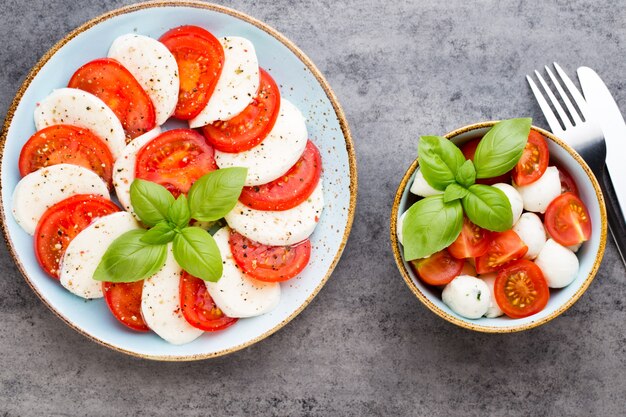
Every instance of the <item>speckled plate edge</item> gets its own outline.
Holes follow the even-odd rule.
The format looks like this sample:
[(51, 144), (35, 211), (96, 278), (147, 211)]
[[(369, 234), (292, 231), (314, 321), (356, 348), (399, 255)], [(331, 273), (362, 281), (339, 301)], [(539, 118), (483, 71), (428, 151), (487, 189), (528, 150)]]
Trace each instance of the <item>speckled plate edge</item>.
[[(357, 176), (356, 157), (352, 139), (346, 118), (337, 98), (323, 75), (311, 60), (291, 41), (273, 28), (262, 22), (241, 12), (219, 5), (197, 1), (151, 1), (127, 6), (115, 9), (90, 20), (72, 31), (48, 50), (29, 72), (16, 94), (7, 113), (0, 139), (0, 154), (3, 154), (8, 132), (15, 112), (22, 97), (34, 78), (42, 68), (57, 51), (76, 36), (96, 25), (111, 18), (143, 9), (163, 7), (190, 7), (211, 10), (229, 15), (251, 24), (271, 35), (293, 52), (312, 73), (328, 97), (337, 116), (345, 141), (348, 157), (350, 177), (350, 197), (347, 220), (343, 237), (336, 254), (324, 278), (299, 308), (276, 326), (261, 335), (246, 342), (228, 349), (207, 354), (178, 356), (145, 355), (119, 348), (103, 341), (78, 328), (67, 318), (50, 305), (30, 280), (13, 246), (5, 220), (4, 205), (0, 194), (0, 220), (2, 224), (3, 234), (10, 254), (27, 283), (45, 305), (58, 317), (70, 327), (91, 340), (111, 349), (131, 356), (160, 361), (193, 361), (226, 355), (248, 347), (266, 338), (282, 328), (304, 310), (327, 282), (342, 255), (353, 224), (357, 195)], [(2, 162), (0, 158), (0, 171), (2, 168)]]
[[(411, 277), (402, 258), (400, 245), (398, 241), (396, 233), (398, 213), (401, 199), (409, 180), (419, 165), (419, 159), (415, 160), (407, 170), (398, 187), (393, 203), (390, 222), (390, 234), (391, 244), (397, 266), (406, 284), (418, 299), (430, 310), (445, 320), (463, 328), (484, 333), (509, 333), (532, 329), (548, 322), (559, 316), (573, 305), (587, 289), (597, 273), (605, 251), (607, 228), (606, 206), (600, 187), (595, 176), (580, 155), (564, 142), (546, 130), (533, 126), (532, 130), (540, 132), (569, 153), (581, 166), (591, 182), (599, 203), (601, 222), (601, 235), (598, 250), (591, 270), (581, 286), (566, 303), (549, 315), (540, 320), (523, 325), (517, 325), (505, 327), (491, 327), (467, 322), (454, 317), (431, 302), (425, 294), (416, 286)], [(474, 130), (493, 126), (498, 121), (489, 121), (468, 125), (448, 133), (444, 137), (450, 139), (467, 132)]]

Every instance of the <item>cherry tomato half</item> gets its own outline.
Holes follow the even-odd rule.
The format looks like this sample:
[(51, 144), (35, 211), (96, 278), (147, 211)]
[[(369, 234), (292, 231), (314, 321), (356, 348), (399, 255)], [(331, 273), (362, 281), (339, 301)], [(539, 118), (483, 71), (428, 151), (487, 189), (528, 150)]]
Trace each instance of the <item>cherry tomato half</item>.
[(559, 195), (548, 206), (545, 213), (545, 225), (548, 232), (553, 239), (564, 246), (569, 246), (576, 245), (589, 239), (591, 235), (592, 228), (590, 215), (586, 206), (574, 193), (570, 192)]
[(430, 285), (437, 286), (447, 284), (460, 274), (464, 267), (466, 261), (454, 258), (445, 248), (443, 250), (435, 253), (427, 258), (410, 261), (411, 265), (417, 273), (421, 280)]
[(534, 314), (542, 310), (547, 305), (550, 295), (549, 288), (541, 270), (535, 263), (527, 260), (518, 260), (509, 264), (498, 272), (494, 286), (494, 292), (496, 301), (501, 310), (508, 316), (512, 318), (523, 318)]
[(465, 216), (462, 231), (455, 241), (447, 248), (451, 255), (458, 259), (473, 258), (483, 255), (487, 250), (493, 234), (489, 231), (481, 228), (473, 223)]
[(513, 179), (517, 185), (523, 186), (534, 182), (540, 178), (545, 172), (548, 166), (549, 160), (549, 150), (545, 138), (537, 131), (531, 130), (524, 150), (522, 156), (513, 170)]
[(183, 315), (189, 324), (202, 330), (209, 331), (215, 331), (224, 329), (234, 324), (239, 319), (226, 316), (216, 305), (209, 293), (203, 280), (195, 277), (184, 271), (181, 275), (179, 288), (180, 292), (181, 307)]
[(141, 300), (144, 280), (134, 282), (122, 283), (103, 282), (103, 291), (105, 300), (110, 310), (116, 319), (125, 326), (137, 331), (146, 331), (150, 330), (143, 318), (141, 311)]
[(528, 248), (518, 235), (512, 230), (499, 233), (495, 233), (486, 251), (483, 255), (476, 258), (476, 271), (480, 274), (496, 271), (509, 262), (522, 258), (528, 250)]

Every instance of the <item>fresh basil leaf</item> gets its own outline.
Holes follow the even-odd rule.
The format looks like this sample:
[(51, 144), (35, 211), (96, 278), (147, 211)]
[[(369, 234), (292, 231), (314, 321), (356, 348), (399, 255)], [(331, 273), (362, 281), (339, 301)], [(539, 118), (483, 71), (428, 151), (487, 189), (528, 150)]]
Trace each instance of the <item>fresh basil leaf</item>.
[(407, 261), (427, 257), (445, 248), (455, 241), (461, 231), (463, 223), (463, 213), (461, 202), (457, 200), (445, 204), (442, 194), (425, 198), (417, 202), (408, 210), (403, 223), (404, 256)]
[(466, 160), (459, 168), (456, 175), (456, 181), (461, 185), (466, 188), (474, 184), (476, 179), (476, 171), (473, 162), (470, 160)]
[(163, 244), (171, 242), (174, 238), (176, 234), (173, 225), (168, 222), (164, 221), (157, 224), (146, 232), (141, 238), (142, 242), (150, 244)]
[(174, 239), (173, 246), (173, 253), (176, 260), (181, 267), (190, 274), (206, 281), (216, 282), (221, 278), (223, 267), (221, 255), (218, 247), (212, 236), (206, 231), (198, 227), (187, 227), (179, 232)]
[(167, 215), (169, 208), (175, 201), (173, 195), (164, 187), (158, 184), (152, 182), (139, 179), (135, 179), (131, 185), (130, 192), (131, 204), (134, 211), (144, 224), (148, 226), (153, 226), (162, 221), (167, 219)]
[(456, 183), (451, 183), (453, 184), (449, 184), (444, 193), (443, 197), (444, 203), (446, 203), (463, 198), (468, 192), (468, 190)]
[(182, 193), (169, 208), (167, 215), (167, 219), (179, 228), (183, 228), (188, 226), (191, 218), (190, 211), (187, 198)]
[(98, 281), (121, 282), (133, 282), (150, 277), (157, 272), (165, 264), (167, 253), (167, 245), (154, 245), (142, 241), (142, 237), (146, 234), (146, 230), (142, 229), (137, 229), (125, 233), (113, 241), (108, 248), (93, 275), (93, 279)]
[(490, 178), (502, 175), (511, 170), (517, 163), (521, 157), (527, 141), (530, 130), (532, 119), (528, 118), (516, 118), (502, 121), (494, 125), (480, 141), (477, 147), (474, 157), (474, 163), (477, 178)]
[(463, 209), (470, 220), (475, 224), (485, 229), (498, 232), (506, 231), (513, 226), (513, 218), (512, 209), (509, 201), (505, 194), (500, 189), (486, 185), (476, 184), (468, 187), (468, 194), (462, 200)]
[(234, 167), (232, 168), (225, 168), (217, 170), (203, 176), (193, 184), (188, 194), (191, 217), (200, 221), (214, 221), (223, 217), (233, 209), (241, 193), (247, 174), (247, 168)]
[(447, 186), (455, 181), (456, 174), (460, 166), (464, 163), (465, 159), (461, 151), (449, 140), (439, 136), (422, 136), (419, 141), (418, 150), (420, 169), (427, 183), (437, 190), (444, 191)]

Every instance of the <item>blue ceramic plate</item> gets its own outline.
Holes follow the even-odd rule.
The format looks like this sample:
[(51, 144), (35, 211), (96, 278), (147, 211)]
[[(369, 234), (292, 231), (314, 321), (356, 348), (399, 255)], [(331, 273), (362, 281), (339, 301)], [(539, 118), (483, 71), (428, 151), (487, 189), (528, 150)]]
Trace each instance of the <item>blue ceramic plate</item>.
[[(29, 284), (47, 306), (70, 326), (95, 341), (116, 350), (133, 355), (156, 360), (191, 360), (212, 357), (236, 351), (263, 339), (279, 329), (296, 316), (312, 299), (326, 282), (339, 259), (346, 242), (352, 223), (356, 198), (356, 162), (348, 127), (341, 109), (327, 82), (314, 65), (295, 45), (273, 29), (254, 19), (233, 10), (201, 2), (160, 2), (135, 5), (110, 12), (85, 24), (68, 35), (50, 50), (33, 69), (20, 89), (8, 113), (1, 141), (4, 146), (1, 170), (3, 228), (11, 254)], [(69, 293), (56, 281), (48, 277), (40, 268), (35, 257), (32, 238), (19, 227), (11, 215), (11, 195), (19, 179), (18, 158), (22, 146), (35, 131), (33, 115), (37, 102), (56, 88), (65, 87), (74, 71), (90, 60), (106, 56), (112, 41), (120, 35), (133, 32), (157, 38), (168, 29), (185, 24), (202, 26), (217, 36), (240, 36), (250, 39), (255, 45), (260, 65), (269, 70), (281, 89), (281, 94), (293, 102), (306, 117), (309, 136), (319, 148), (323, 157), (324, 169), (323, 177), (326, 206), (312, 240), (313, 250), (310, 264), (301, 276), (282, 284), (281, 302), (273, 312), (258, 317), (240, 320), (226, 331), (205, 334), (193, 342), (182, 346), (171, 345), (152, 333), (137, 333), (126, 329), (115, 320), (102, 299), (86, 301)]]

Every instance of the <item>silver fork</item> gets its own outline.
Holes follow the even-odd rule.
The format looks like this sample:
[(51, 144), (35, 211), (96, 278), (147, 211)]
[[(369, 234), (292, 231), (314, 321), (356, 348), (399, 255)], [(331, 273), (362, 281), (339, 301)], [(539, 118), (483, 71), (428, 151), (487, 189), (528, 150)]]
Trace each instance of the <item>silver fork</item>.
[(583, 96), (571, 80), (558, 64), (554, 62), (554, 67), (563, 83), (576, 104), (578, 111), (574, 106), (557, 78), (547, 65), (545, 69), (560, 98), (567, 108), (566, 112), (548, 84), (538, 71), (534, 72), (550, 102), (556, 111), (556, 116), (541, 91), (531, 77), (527, 75), (526, 78), (545, 117), (554, 135), (564, 140), (575, 149), (586, 162), (597, 178), (603, 192), (607, 209), (610, 230), (623, 262), (626, 266), (626, 227), (616, 195), (606, 169), (606, 148), (604, 136), (600, 127), (593, 119), (592, 114)]

